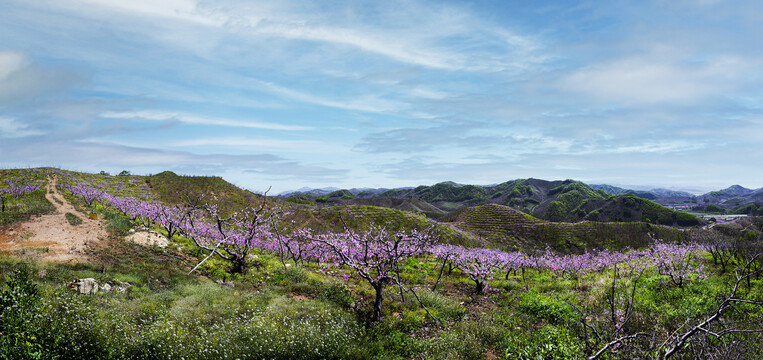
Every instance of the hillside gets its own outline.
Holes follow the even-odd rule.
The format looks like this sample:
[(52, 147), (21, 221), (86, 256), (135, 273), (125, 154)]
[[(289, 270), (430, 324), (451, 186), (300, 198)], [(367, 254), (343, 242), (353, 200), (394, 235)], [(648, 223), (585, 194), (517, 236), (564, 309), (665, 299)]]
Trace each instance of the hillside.
[[(540, 219), (551, 221), (576, 222), (586, 220), (605, 222), (642, 221), (665, 225), (686, 226), (698, 225), (699, 221), (688, 214), (680, 213), (648, 200), (643, 201), (632, 200), (633, 196), (642, 199), (659, 197), (652, 193), (638, 192), (604, 185), (600, 190), (575, 180), (550, 181), (529, 178), (513, 180), (490, 186), (463, 185), (452, 182), (444, 182), (429, 186), (422, 186), (381, 191), (366, 191), (361, 195), (348, 190), (337, 190), (322, 196), (316, 197), (308, 193), (293, 196), (289, 199), (326, 206), (338, 206), (356, 204), (381, 206), (410, 211), (421, 212), (434, 219), (447, 219), (454, 216), (444, 214), (483, 204), (493, 204), (509, 206)], [(621, 196), (612, 196), (606, 190)]]
[(452, 223), (456, 227), (480, 237), (488, 243), (501, 248), (512, 250), (535, 251), (542, 250), (549, 246), (555, 250), (565, 253), (578, 253), (592, 249), (613, 249), (636, 248), (647, 246), (656, 238), (674, 241), (685, 241), (689, 239), (689, 233), (679, 229), (636, 222), (606, 222), (587, 221), (575, 223), (551, 222), (540, 220), (509, 207), (493, 204), (488, 204), (461, 210), (456, 213)]
[[(648, 348), (630, 345), (606, 354), (608, 358), (635, 358), (664, 351), (661, 344), (680, 337), (687, 323), (712, 315), (738, 273), (742, 250), (711, 256), (694, 240), (751, 251), (760, 240), (762, 220), (749, 218), (691, 231), (646, 223), (548, 222), (502, 204), (483, 204), (447, 213), (442, 224), (413, 212), (368, 205), (323, 206), (266, 200), (286, 212), (278, 229), (310, 228), (320, 233), (350, 229), (360, 234), (351, 238), (266, 236), (251, 244), (245, 260), (248, 271), (239, 272), (228, 257), (212, 255), (187, 236), (168, 237), (160, 220), (147, 228), (131, 208), (97, 201), (87, 203), (75, 184), (94, 186), (117, 195), (171, 203), (187, 194), (229, 209), (263, 199), (216, 177), (189, 177), (166, 173), (150, 177), (78, 173), (52, 169), (0, 172), (0, 190), (9, 189), (10, 182), (31, 180), (48, 186), (10, 200), (1, 215), (11, 223), (0, 230), (0, 358), (177, 359), (263, 359), (379, 359), (588, 358), (604, 345), (588, 346), (578, 309), (591, 310), (585, 320), (611, 339), (623, 335), (612, 327), (608, 291), (617, 291), (616, 296), (634, 296), (637, 327), (628, 330), (654, 333)], [(568, 182), (553, 188), (546, 200), (584, 211), (589, 202), (618, 200), (649, 215), (656, 204), (630, 195), (605, 198), (578, 183)], [(760, 327), (761, 313), (755, 308), (741, 308), (723, 318), (745, 329)], [(393, 232), (411, 230), (428, 231), (440, 242), (421, 242)], [(742, 294), (745, 299), (762, 300), (760, 279), (752, 278)], [(730, 337), (750, 354), (761, 353), (758, 338)], [(378, 240), (374, 227), (381, 226), (395, 235)], [(664, 275), (664, 264), (689, 271)], [(32, 208), (42, 210), (29, 217), (17, 216)], [(388, 254), (378, 243), (397, 244)], [(628, 270), (633, 260), (641, 266), (636, 273)], [(239, 235), (250, 230), (226, 228)], [(640, 248), (625, 254), (610, 251)], [(376, 281), (377, 274), (386, 276), (389, 281)], [(445, 246), (441, 243), (460, 244), (468, 248)], [(228, 251), (236, 242), (217, 248)], [(407, 255), (405, 246), (416, 246)], [(723, 242), (712, 240), (723, 234)], [(348, 196), (340, 190), (335, 197)]]
[(644, 191), (627, 189), (609, 185), (603, 184), (591, 184), (592, 188), (604, 191), (610, 195), (634, 195), (646, 199), (650, 200), (654, 200), (660, 197), (660, 195), (654, 192), (650, 191)]

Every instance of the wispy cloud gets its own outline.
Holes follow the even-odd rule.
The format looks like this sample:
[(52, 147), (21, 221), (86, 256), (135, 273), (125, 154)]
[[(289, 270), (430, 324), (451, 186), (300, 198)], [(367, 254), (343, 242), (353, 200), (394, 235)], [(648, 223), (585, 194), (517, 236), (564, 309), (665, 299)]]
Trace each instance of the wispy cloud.
[(211, 174), (235, 170), (268, 174), (267, 179), (290, 179), (307, 178), (318, 179), (328, 178), (333, 179), (347, 173), (345, 169), (334, 169), (322, 166), (305, 164), (279, 156), (267, 153), (242, 155), (224, 154), (197, 154), (191, 152), (112, 144), (107, 142), (83, 141), (72, 142), (46, 137), (33, 142), (21, 139), (7, 139), (0, 147), (4, 154), (13, 155), (5, 163), (14, 166), (45, 166), (51, 164), (68, 164), (75, 167), (94, 170), (100, 167), (109, 169), (130, 168), (145, 172), (178, 169), (207, 169)]
[(662, 57), (638, 56), (599, 63), (582, 68), (560, 79), (560, 86), (565, 90), (582, 93), (593, 97), (598, 100), (622, 103), (627, 105), (657, 103), (690, 103), (703, 100), (709, 97), (721, 97), (738, 87), (742, 76), (749, 71), (750, 65), (743, 59), (732, 56), (724, 56), (702, 61), (690, 61), (693, 59), (666, 59)]
[[(543, 62), (542, 55), (534, 52), (541, 46), (529, 37), (514, 33), (497, 25), (481, 20), (464, 9), (420, 2), (391, 3), (377, 8), (376, 19), (385, 19), (402, 27), (398, 29), (391, 28), (384, 22), (377, 24), (357, 19), (346, 14), (359, 10), (348, 4), (345, 8), (331, 9), (319, 2), (311, 3), (209, 3), (186, 0), (177, 0), (156, 2), (142, 0), (126, 2), (103, 0), (84, 0), (85, 2), (137, 17), (156, 17), (190, 22), (252, 37), (274, 37), (289, 40), (310, 41), (358, 50), (407, 64), (442, 70), (499, 71), (515, 68), (523, 68), (532, 63)], [(466, 43), (471, 49), (490, 48), (487, 53), (481, 52), (477, 54), (461, 51)], [(454, 44), (454, 38), (463, 38)]]
[(497, 182), (514, 177), (600, 178), (630, 184), (710, 178), (719, 181), (732, 176), (760, 179), (763, 173), (748, 160), (761, 147), (763, 128), (758, 115), (763, 107), (762, 3), (751, 1), (733, 3), (719, 1), (553, 2), (541, 6), (528, 2), (440, 2), (428, 0), (367, 2), (196, 0), (107, 0), (41, 1), (0, 0), (0, 152), (22, 163), (92, 164), (181, 169), (187, 173), (220, 171), (238, 176), (244, 182), (279, 179), (278, 186), (301, 187), (299, 173), (311, 179), (311, 185), (361, 186), (354, 179), (372, 182), (375, 186), (408, 185), (414, 181)]
[(269, 82), (262, 81), (255, 79), (250, 79), (251, 82), (275, 94), (306, 103), (335, 108), (349, 110), (353, 110), (378, 113), (390, 112), (400, 110), (404, 105), (398, 102), (383, 99), (373, 95), (367, 95), (350, 99), (338, 100), (334, 100), (304, 92), (299, 91), (282, 86)]
[(291, 152), (313, 153), (334, 154), (349, 151), (344, 147), (334, 143), (311, 140), (298, 140), (267, 138), (224, 137), (220, 138), (206, 137), (202, 138), (177, 141), (168, 144), (173, 147), (196, 147), (203, 146), (226, 147), (233, 147), (251, 149), (267, 149)]
[(80, 80), (79, 74), (62, 69), (47, 68), (39, 65), (30, 60), (28, 56), (22, 52), (17, 51), (0, 49), (0, 105), (6, 105), (32, 98), (48, 93), (62, 90), (75, 84)]
[(7, 138), (11, 138), (31, 136), (44, 134), (41, 131), (29, 129), (28, 125), (20, 122), (13, 118), (5, 117), (0, 116), (0, 137)]
[(121, 112), (105, 112), (100, 115), (101, 118), (110, 119), (131, 119), (161, 121), (174, 121), (191, 124), (249, 128), (288, 131), (300, 131), (313, 130), (314, 128), (309, 126), (287, 125), (269, 123), (247, 120), (235, 120), (216, 118), (212, 118), (175, 112), (143, 110), (145, 111)]

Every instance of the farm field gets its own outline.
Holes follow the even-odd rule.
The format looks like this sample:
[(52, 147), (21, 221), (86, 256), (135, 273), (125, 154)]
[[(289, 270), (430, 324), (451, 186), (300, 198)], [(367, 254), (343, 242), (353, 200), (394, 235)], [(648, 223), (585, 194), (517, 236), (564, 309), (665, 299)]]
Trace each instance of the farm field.
[[(173, 174), (111, 176), (44, 168), (1, 171), (0, 180), (5, 207), (0, 216), (0, 274), (0, 358), (183, 359), (506, 359), (759, 358), (763, 351), (763, 265), (761, 235), (763, 219), (750, 217), (709, 229), (666, 227), (641, 223), (555, 223), (536, 219), (505, 206), (489, 205), (467, 208), (456, 217), (437, 222), (415, 213), (371, 206), (310, 207), (243, 191), (218, 178), (177, 176)], [(47, 234), (32, 225), (46, 220), (59, 231)], [(32, 185), (14, 196), (10, 190), (19, 184)], [(80, 239), (76, 246), (65, 242), (70, 238)]]

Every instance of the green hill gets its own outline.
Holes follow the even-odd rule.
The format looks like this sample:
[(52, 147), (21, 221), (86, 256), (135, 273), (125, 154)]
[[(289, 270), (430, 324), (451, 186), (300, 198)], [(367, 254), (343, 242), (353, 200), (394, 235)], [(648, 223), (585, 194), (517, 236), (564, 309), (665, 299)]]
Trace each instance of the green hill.
[(343, 206), (329, 207), (311, 210), (301, 210), (293, 212), (285, 222), (292, 222), (295, 227), (312, 229), (319, 232), (336, 231), (344, 231), (346, 226), (351, 230), (362, 232), (377, 226), (383, 227), (391, 232), (407, 232), (413, 230), (430, 231), (443, 242), (464, 245), (475, 246), (480, 244), (480, 240), (471, 234), (461, 231), (449, 224), (436, 222), (421, 215), (400, 210), (374, 206), (349, 205)]
[(688, 239), (689, 233), (679, 229), (636, 222), (614, 222), (608, 223), (587, 221), (575, 223), (557, 223), (540, 220), (509, 207), (493, 204), (488, 204), (460, 210), (452, 220), (454, 226), (467, 232), (473, 233), (494, 246), (511, 250), (541, 250), (548, 246), (562, 252), (581, 252), (587, 249), (599, 249), (608, 248), (615, 249), (643, 247), (651, 243), (654, 237), (672, 241), (680, 241)]

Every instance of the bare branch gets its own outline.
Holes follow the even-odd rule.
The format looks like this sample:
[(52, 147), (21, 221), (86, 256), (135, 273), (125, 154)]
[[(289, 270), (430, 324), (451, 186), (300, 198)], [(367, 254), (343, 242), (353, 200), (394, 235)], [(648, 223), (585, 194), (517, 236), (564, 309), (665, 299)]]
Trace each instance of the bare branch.
[(733, 306), (737, 303), (745, 303), (757, 305), (763, 305), (763, 303), (749, 300), (739, 299), (735, 297), (740, 284), (743, 280), (755, 274), (755, 272), (750, 272), (749, 268), (754, 261), (761, 255), (759, 254), (750, 259), (744, 267), (741, 272), (736, 275), (737, 279), (729, 296), (723, 300), (714, 313), (704, 321), (688, 331), (681, 336), (676, 344), (665, 353), (665, 359), (670, 357), (683, 348), (683, 347), (697, 332), (705, 332), (713, 335), (717, 337), (731, 333), (742, 332), (763, 332), (763, 329), (755, 329), (742, 331), (738, 329), (727, 329), (716, 334), (706, 329), (708, 325), (718, 319), (725, 310)]
[(641, 332), (634, 334), (630, 335), (619, 338), (608, 343), (601, 349), (596, 353), (590, 357), (589, 356), (589, 360), (592, 360), (597, 358), (601, 355), (610, 347), (627, 340), (639, 337), (640, 336), (647, 336), (645, 337), (651, 336), (650, 334)]

